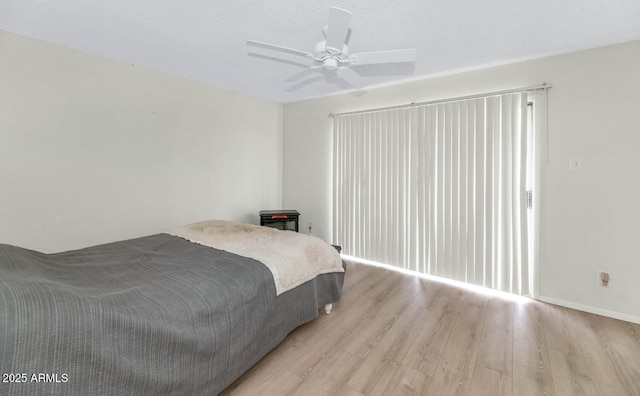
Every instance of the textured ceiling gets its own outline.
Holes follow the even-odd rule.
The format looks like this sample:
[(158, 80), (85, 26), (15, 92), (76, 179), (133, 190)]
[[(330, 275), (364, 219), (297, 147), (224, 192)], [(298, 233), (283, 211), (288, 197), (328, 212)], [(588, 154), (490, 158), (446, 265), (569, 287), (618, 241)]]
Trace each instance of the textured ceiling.
[(246, 45), (246, 40), (258, 40), (310, 52), (323, 37), (321, 30), (327, 22), (331, 5), (345, 8), (353, 13), (349, 45), (351, 53), (406, 48), (417, 48), (416, 64), (394, 64), (358, 67), (354, 69), (363, 76), (369, 87), (412, 79), (640, 39), (640, 0), (418, 0), (396, 1), (360, 0), (331, 1), (313, 0), (274, 0), (269, 2), (238, 0), (188, 0), (176, 1), (140, 0), (0, 0), (0, 29), (17, 33), (170, 74), (281, 103), (288, 103), (345, 91), (351, 88), (331, 74), (313, 73), (300, 78), (300, 74), (311, 61), (301, 57)]

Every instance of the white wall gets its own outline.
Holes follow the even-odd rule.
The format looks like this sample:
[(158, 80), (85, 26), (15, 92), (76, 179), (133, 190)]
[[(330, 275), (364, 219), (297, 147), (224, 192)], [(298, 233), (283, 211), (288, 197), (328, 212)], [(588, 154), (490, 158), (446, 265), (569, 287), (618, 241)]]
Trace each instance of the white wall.
[(281, 206), (282, 106), (17, 35), (0, 30), (0, 242), (48, 252), (83, 247), (104, 242), (157, 233), (169, 227), (208, 218), (218, 218), (258, 223), (258, 210)]
[[(359, 96), (349, 94), (286, 105), (283, 114), (283, 205), (301, 210), (302, 231), (312, 221), (315, 234), (330, 242), (331, 235), (331, 119), (327, 114), (377, 107), (440, 99), (535, 85), (546, 82), (554, 86), (549, 92), (549, 162), (542, 165), (541, 244), (539, 278), (540, 297), (544, 300), (640, 323), (640, 247), (640, 211), (636, 205), (640, 196), (640, 124), (638, 113), (640, 82), (640, 40), (629, 43), (433, 78), (371, 90)], [(569, 172), (569, 158), (581, 158), (584, 169), (579, 172)], [(597, 276), (600, 270), (611, 272), (610, 286), (602, 287)]]

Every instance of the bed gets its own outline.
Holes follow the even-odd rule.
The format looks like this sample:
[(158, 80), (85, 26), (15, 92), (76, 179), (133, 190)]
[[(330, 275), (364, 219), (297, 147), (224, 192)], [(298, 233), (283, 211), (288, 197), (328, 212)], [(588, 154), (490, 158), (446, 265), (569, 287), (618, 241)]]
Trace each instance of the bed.
[[(0, 246), (0, 394), (19, 395), (213, 395), (219, 393), (282, 341), (293, 329), (317, 317), (321, 309), (340, 299), (344, 277), (344, 265), (334, 247), (309, 236), (257, 226), (239, 225), (241, 231), (233, 237), (241, 239), (250, 233), (248, 243), (274, 257), (287, 257), (286, 246), (295, 245), (290, 257), (323, 258), (332, 255), (331, 268), (318, 270), (307, 280), (297, 277), (283, 289), (274, 279), (288, 277), (253, 257), (256, 253), (233, 253), (209, 240), (216, 227), (202, 221), (197, 227), (210, 231), (200, 240), (190, 234), (193, 224), (183, 236), (178, 230), (61, 253), (45, 254), (9, 245)], [(291, 241), (307, 237), (322, 246), (323, 254), (305, 245), (301, 247)], [(251, 228), (268, 230), (269, 238), (286, 237), (285, 242), (267, 242)], [(239, 224), (225, 221), (225, 227)]]

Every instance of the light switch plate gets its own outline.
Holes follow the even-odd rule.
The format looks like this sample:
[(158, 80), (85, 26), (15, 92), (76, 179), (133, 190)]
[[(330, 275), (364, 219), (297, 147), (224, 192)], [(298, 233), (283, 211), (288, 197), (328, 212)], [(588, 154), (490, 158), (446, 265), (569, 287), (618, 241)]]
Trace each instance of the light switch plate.
[(572, 171), (581, 171), (583, 168), (582, 160), (578, 158), (572, 158), (570, 159), (569, 170)]

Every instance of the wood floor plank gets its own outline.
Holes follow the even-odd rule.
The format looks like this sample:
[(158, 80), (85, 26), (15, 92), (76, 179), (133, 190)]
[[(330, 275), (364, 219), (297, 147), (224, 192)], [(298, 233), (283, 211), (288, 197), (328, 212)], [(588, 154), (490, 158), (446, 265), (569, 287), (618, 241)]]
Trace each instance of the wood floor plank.
[(479, 348), (488, 298), (484, 296), (480, 296), (473, 293), (468, 293), (454, 324), (450, 335), (447, 340), (445, 347), (441, 355), (431, 381), (427, 390), (428, 394), (441, 395), (468, 395), (477, 361), (477, 353)]
[(504, 374), (504, 372), (493, 369), (480, 364), (476, 364), (470, 389), (469, 396), (485, 396), (489, 395), (494, 396), (509, 396), (513, 395), (512, 387), (513, 385), (513, 381), (511, 376)]
[(523, 303), (487, 296), (439, 282), (349, 261), (343, 297), (334, 307), (334, 311), (296, 329), (276, 348), (221, 394), (228, 395), (329, 395), (363, 396), (412, 394), (425, 395), (459, 394), (464, 395), (640, 395), (640, 325), (633, 324), (535, 301)]
[[(597, 368), (599, 376), (608, 376), (598, 381), (606, 385), (607, 391), (622, 395), (640, 395), (640, 348), (633, 344), (633, 339), (629, 338), (621, 322), (610, 318), (602, 318), (596, 315), (590, 314), (581, 316), (581, 323), (586, 324), (585, 338), (580, 340), (584, 350), (587, 339), (591, 339), (591, 343), (598, 348), (593, 348), (587, 353), (590, 358), (588, 362)], [(599, 357), (600, 361), (595, 361), (595, 357)], [(607, 362), (606, 367), (601, 362)]]
[[(612, 354), (606, 338), (601, 336), (603, 330), (600, 325), (594, 326), (591, 316), (596, 315), (569, 310), (567, 310), (567, 315), (572, 325), (575, 329), (580, 347), (580, 357), (584, 362), (590, 377), (598, 394), (607, 394), (624, 395), (635, 394), (626, 392), (620, 383), (616, 369), (613, 363), (610, 359)], [(608, 318), (603, 318), (597, 317), (599, 321)]]
[(335, 353), (328, 354), (321, 360), (310, 370), (306, 372), (303, 380), (295, 390), (289, 394), (302, 396), (313, 395), (333, 395), (339, 393), (339, 389), (345, 389), (347, 379), (355, 369), (359, 360), (357, 357), (347, 352), (336, 350)]
[(640, 326), (612, 319), (602, 320), (594, 315), (591, 317), (593, 327), (602, 327), (611, 347), (611, 359), (618, 374), (619, 380), (624, 386), (626, 392), (640, 394), (640, 343), (636, 337), (633, 329), (638, 329)]
[(596, 395), (597, 392), (588, 373), (588, 369), (583, 359), (581, 359), (582, 353), (579, 341), (579, 334), (573, 326), (571, 321), (567, 320), (566, 309), (548, 304), (543, 304), (544, 314), (542, 318), (546, 341), (548, 346), (552, 373), (563, 372), (569, 374), (561, 376), (553, 375), (554, 387), (557, 394), (561, 395), (565, 394)]
[(417, 293), (412, 303), (423, 307), (430, 310), (433, 310), (441, 295), (447, 294), (450, 289), (450, 286), (443, 283), (415, 276), (411, 282), (414, 286)]
[(518, 395), (555, 395), (549, 355), (539, 304), (535, 302), (519, 305), (514, 308), (514, 334), (513, 339), (514, 349), (513, 394)]
[(424, 374), (407, 366), (401, 365), (395, 372), (393, 377), (392, 377), (385, 390), (384, 395), (423, 395), (424, 390), (429, 382), (430, 378)]
[(413, 315), (411, 321), (402, 329), (403, 333), (393, 344), (394, 345), (385, 352), (384, 359), (392, 360), (396, 362), (401, 363), (410, 351), (414, 350), (416, 341), (420, 334), (424, 334), (422, 330), (426, 322), (433, 313), (433, 309), (428, 309), (419, 304), (418, 305), (412, 304), (411, 307), (418, 310), (414, 312), (408, 309), (409, 315)]
[(363, 316), (359, 321), (359, 331), (355, 332), (351, 332), (343, 337), (339, 345), (343, 349), (350, 352), (359, 357), (363, 357), (378, 345), (385, 336), (394, 326), (403, 313), (411, 304), (415, 295), (415, 290), (403, 286), (399, 284), (391, 295), (384, 301), (379, 301), (371, 315)]
[(513, 316), (514, 302), (506, 300), (496, 299), (492, 299), (488, 301), (478, 355), (479, 356), (478, 363), (485, 367), (496, 371), (508, 377), (512, 377), (513, 359)]
[(433, 375), (442, 354), (443, 354), (446, 343), (456, 321), (458, 314), (449, 312), (447, 308), (461, 303), (455, 299), (445, 298), (441, 298), (439, 303), (434, 310), (429, 316), (422, 327), (419, 331), (414, 342), (414, 347), (407, 351), (406, 355), (402, 358), (402, 364), (406, 365), (422, 372), (429, 376)]
[(550, 365), (552, 372), (562, 372), (568, 374), (563, 376), (554, 375), (553, 378), (554, 389), (557, 395), (598, 395), (598, 393), (589, 377), (585, 375), (581, 366), (584, 366), (583, 362), (575, 355), (556, 349), (549, 349)]
[(264, 371), (260, 372), (256, 372), (245, 380), (241, 387), (231, 387), (225, 390), (221, 395), (232, 396), (268, 395), (288, 395), (295, 391), (303, 381), (303, 379), (287, 370), (278, 370), (277, 376), (272, 373), (261, 375)]
[(337, 390), (336, 396), (364, 396), (363, 394), (351, 388), (347, 387), (340, 388), (342, 389)]
[[(411, 347), (411, 342), (415, 337), (416, 323), (423, 323), (431, 312), (420, 306), (411, 304), (402, 314), (380, 342), (363, 357), (359, 363), (357, 369), (348, 381), (349, 386), (361, 392), (367, 392), (371, 386), (383, 378), (391, 362), (398, 351), (406, 346)], [(399, 366), (399, 362), (394, 366)]]
[(634, 344), (638, 347), (640, 347), (640, 324), (636, 324), (627, 322), (619, 321), (624, 324), (624, 326), (627, 330), (630, 339), (632, 339)]
[(368, 378), (363, 382), (358, 382), (363, 378), (355, 375), (351, 377), (349, 385), (353, 384), (356, 389), (360, 389), (361, 393), (368, 396), (384, 396), (387, 388), (389, 384), (392, 380), (401, 364), (391, 360), (383, 360), (377, 365), (375, 373), (376, 375)]

